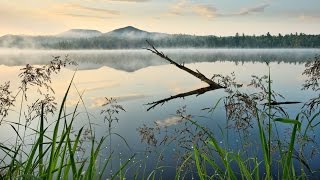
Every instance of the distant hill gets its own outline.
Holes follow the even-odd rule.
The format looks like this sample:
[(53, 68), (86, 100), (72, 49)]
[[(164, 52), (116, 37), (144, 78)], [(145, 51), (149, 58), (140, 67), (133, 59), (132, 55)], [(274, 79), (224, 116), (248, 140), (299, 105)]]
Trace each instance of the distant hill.
[(225, 37), (220, 37), (212, 35), (205, 36), (201, 36), (182, 34), (169, 34), (145, 31), (132, 26), (128, 26), (105, 33), (96, 30), (84, 29), (72, 29), (62, 33), (52, 36), (37, 36), (15, 35), (7, 35), (0, 37), (0, 48), (14, 48), (37, 49), (140, 49), (148, 46), (146, 39), (153, 43), (156, 47), (167, 48), (320, 48), (320, 35), (309, 35), (301, 33), (289, 34), (283, 35), (279, 34), (275, 36), (268, 33), (259, 36), (245, 35), (245, 34)]
[(96, 30), (82, 29), (71, 29), (67, 31), (59, 34), (56, 36), (60, 37), (75, 38), (87, 38), (96, 37), (102, 35), (102, 33), (101, 32)]
[(105, 33), (105, 35), (112, 36), (120, 36), (137, 37), (143, 37), (148, 36), (152, 33), (150, 33), (146, 31), (141, 30), (132, 26), (126, 26), (128, 27), (124, 27), (122, 28), (116, 29), (107, 33)]
[(119, 28), (104, 34), (105, 35), (107, 36), (120, 37), (133, 39), (142, 38), (147, 38), (164, 37), (168, 35), (168, 34), (163, 33), (149, 32), (142, 30), (139, 29), (132, 26), (126, 26), (128, 27)]

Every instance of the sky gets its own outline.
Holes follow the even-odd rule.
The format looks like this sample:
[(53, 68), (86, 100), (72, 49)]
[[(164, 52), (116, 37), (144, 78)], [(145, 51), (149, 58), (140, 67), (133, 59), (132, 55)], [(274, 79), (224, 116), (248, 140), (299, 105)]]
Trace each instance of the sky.
[(300, 32), (308, 34), (320, 34), (320, 0), (207, 0), (27, 0), (0, 0), (0, 36), (7, 34), (46, 35), (54, 35), (72, 29), (94, 29), (103, 32), (107, 32), (117, 28), (128, 26), (133, 26), (146, 31), (179, 34), (211, 35), (224, 36), (235, 35), (237, 32), (252, 35), (252, 34), (259, 35), (269, 32), (276, 35), (277, 33), (286, 34)]

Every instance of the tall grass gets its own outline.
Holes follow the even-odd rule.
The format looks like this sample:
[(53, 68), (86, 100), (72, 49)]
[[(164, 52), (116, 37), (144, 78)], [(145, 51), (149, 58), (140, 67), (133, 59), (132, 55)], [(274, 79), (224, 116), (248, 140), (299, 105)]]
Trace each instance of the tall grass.
[[(196, 126), (203, 130), (208, 134), (209, 134), (206, 147), (211, 147), (213, 152), (214, 151), (218, 153), (212, 153), (221, 158), (222, 166), (218, 164), (216, 156), (210, 156), (210, 152), (202, 150), (195, 146), (193, 152), (195, 164), (199, 178), (200, 179), (272, 179), (276, 178), (283, 179), (303, 179), (307, 178), (306, 174), (303, 171), (304, 168), (308, 168), (306, 163), (301, 163), (302, 173), (298, 174), (295, 172), (296, 166), (293, 162), (293, 154), (295, 146), (297, 143), (297, 138), (298, 132), (302, 132), (304, 137), (311, 127), (314, 120), (320, 117), (320, 113), (316, 113), (309, 121), (303, 132), (301, 129), (302, 123), (300, 116), (304, 113), (300, 113), (293, 119), (286, 117), (282, 117), (274, 118), (272, 114), (272, 93), (270, 68), (269, 66), (268, 85), (268, 90), (267, 103), (265, 103), (268, 107), (262, 110), (255, 105), (255, 117), (260, 139), (259, 139), (263, 158), (259, 159), (253, 155), (250, 157), (244, 156), (245, 152), (240, 151), (236, 152), (231, 151), (220, 145), (211, 132), (193, 120), (189, 119)], [(287, 150), (283, 149), (284, 145), (278, 136), (276, 140), (278, 143), (278, 153), (280, 154), (280, 158), (272, 158), (271, 142), (272, 140), (272, 133), (275, 129), (278, 122), (292, 127), (292, 129), (287, 147)], [(272, 171), (272, 165), (278, 165), (278, 172)], [(267, 115), (267, 128), (264, 128), (265, 124), (263, 120)], [(180, 175), (180, 169), (178, 169), (176, 174)], [(273, 122), (276, 126), (272, 126)], [(207, 170), (211, 168), (211, 172)], [(260, 172), (261, 168), (264, 172)]]
[[(95, 136), (91, 139), (89, 155), (81, 162), (76, 161), (76, 153), (84, 127), (80, 128), (76, 133), (76, 137), (72, 140), (72, 132), (71, 130), (75, 122), (79, 101), (71, 114), (67, 114), (65, 107), (66, 100), (73, 80), (72, 78), (62, 100), (54, 126), (53, 133), (47, 131), (49, 127), (45, 127), (44, 110), (44, 105), (41, 106), (40, 122), (39, 129), (34, 131), (36, 138), (32, 144), (30, 152), (23, 151), (21, 147), (23, 144), (18, 145), (17, 148), (13, 149), (3, 144), (0, 145), (0, 150), (5, 153), (6, 159), (3, 160), (11, 163), (1, 169), (1, 179), (81, 179), (85, 179), (89, 180), (94, 179), (104, 179), (106, 168), (110, 162), (111, 154), (101, 167), (97, 164), (97, 160), (101, 152), (101, 147), (105, 141), (106, 137), (102, 137), (97, 143)], [(124, 163), (122, 164), (117, 172), (109, 178), (114, 179), (119, 178), (122, 170), (127, 166), (130, 161), (130, 158)], [(19, 158), (19, 154), (23, 154), (25, 157), (21, 159)], [(17, 136), (20, 136), (17, 130)]]

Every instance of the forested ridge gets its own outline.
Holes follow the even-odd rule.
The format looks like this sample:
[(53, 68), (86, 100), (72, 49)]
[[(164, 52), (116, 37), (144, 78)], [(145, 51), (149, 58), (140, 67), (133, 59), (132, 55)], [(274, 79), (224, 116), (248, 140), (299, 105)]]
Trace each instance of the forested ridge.
[(73, 37), (43, 36), (30, 36), (8, 35), (0, 37), (0, 47), (7, 48), (25, 48), (56, 49), (139, 49), (146, 46), (146, 39), (161, 48), (320, 48), (320, 35), (311, 35), (300, 33), (288, 34), (284, 35), (280, 34), (276, 35), (272, 35), (269, 33), (257, 36), (253, 35), (237, 34), (233, 36), (225, 36), (227, 37), (210, 35), (206, 36), (201, 36), (181, 34), (174, 34), (150, 33), (144, 36), (124, 35), (110, 35), (104, 34), (94, 37), (81, 37), (77, 38)]

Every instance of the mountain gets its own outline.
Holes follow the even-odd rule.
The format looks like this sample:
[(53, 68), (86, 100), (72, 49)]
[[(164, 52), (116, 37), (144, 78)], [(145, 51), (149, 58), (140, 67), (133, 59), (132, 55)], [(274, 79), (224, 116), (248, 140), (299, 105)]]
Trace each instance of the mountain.
[(120, 37), (133, 39), (144, 38), (148, 38), (163, 37), (169, 35), (164, 33), (149, 32), (136, 28), (132, 26), (126, 26), (128, 27), (119, 28), (104, 34), (104, 35), (109, 36), (116, 37)]
[(132, 26), (128, 26), (105, 33), (96, 30), (82, 29), (72, 29), (54, 36), (38, 36), (16, 35), (7, 35), (0, 37), (0, 48), (11, 48), (34, 49), (106, 49), (140, 49), (148, 46), (146, 39), (157, 47), (164, 48), (320, 48), (320, 35), (309, 35), (301, 33), (273, 36), (267, 33), (267, 35), (253, 36), (248, 35), (238, 36), (219, 37), (213, 35), (201, 36), (182, 34), (169, 34), (154, 32), (150, 32), (139, 29)]
[(102, 33), (100, 31), (87, 29), (71, 29), (67, 31), (59, 34), (58, 33), (57, 37), (76, 38), (87, 38), (96, 37), (102, 35)]

